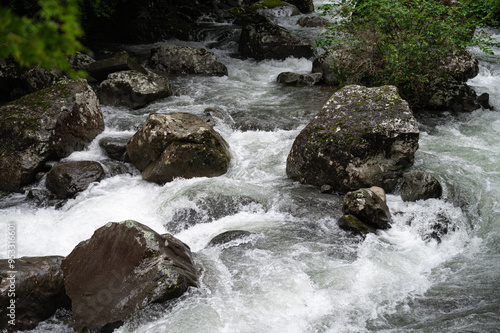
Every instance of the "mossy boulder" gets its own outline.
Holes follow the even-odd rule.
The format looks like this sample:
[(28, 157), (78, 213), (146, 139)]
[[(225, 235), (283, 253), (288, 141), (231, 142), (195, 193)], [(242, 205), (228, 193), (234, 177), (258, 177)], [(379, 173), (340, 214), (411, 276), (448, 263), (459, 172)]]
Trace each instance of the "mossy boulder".
[(33, 93), (0, 107), (0, 191), (18, 191), (24, 186), (35, 181), (36, 174), (40, 171), (47, 160), (57, 160), (67, 156), (73, 152), (84, 149), (104, 128), (103, 117), (97, 97), (85, 80), (63, 80), (48, 88)]
[(231, 156), (227, 142), (211, 126), (207, 124), (199, 117), (193, 114), (176, 112), (168, 114), (151, 114), (141, 128), (131, 139), (127, 145), (126, 150), (131, 161), (142, 174), (143, 179), (160, 184), (171, 181), (175, 178), (211, 177), (220, 176), (228, 171)]
[(289, 177), (300, 182), (318, 186), (329, 185), (333, 191), (342, 193), (373, 186), (382, 187), (386, 192), (391, 192), (405, 169), (413, 164), (414, 154), (418, 147), (419, 132), (417, 123), (406, 101), (401, 98), (394, 86), (386, 86), (371, 88), (354, 85), (345, 87), (334, 94), (323, 108), (299, 134), (293, 144), (287, 160), (286, 172)]
[(93, 331), (99, 332), (120, 326), (123, 322), (151, 303), (163, 302), (182, 295), (191, 287), (198, 287), (198, 274), (193, 262), (190, 249), (187, 245), (169, 234), (161, 235), (139, 222), (129, 220), (118, 223), (110, 223), (96, 230), (91, 238), (80, 243), (62, 262), (66, 291), (72, 302), (74, 332)]

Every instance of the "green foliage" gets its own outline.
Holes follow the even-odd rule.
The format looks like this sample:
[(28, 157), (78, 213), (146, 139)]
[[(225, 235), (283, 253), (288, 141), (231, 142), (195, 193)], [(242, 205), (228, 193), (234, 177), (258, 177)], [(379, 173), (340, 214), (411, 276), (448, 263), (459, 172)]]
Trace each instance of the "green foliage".
[(17, 15), (9, 8), (0, 7), (0, 58), (14, 57), (21, 66), (29, 67), (35, 65), (48, 69), (56, 68), (64, 71), (73, 77), (82, 74), (73, 70), (68, 62), (68, 56), (73, 56), (78, 51), (85, 49), (78, 39), (83, 36), (83, 31), (80, 25), (79, 9), (78, 0), (69, 0), (62, 2), (58, 0), (38, 0), (39, 10), (31, 17)]
[[(388, 84), (397, 85), (401, 95), (413, 106), (418, 108), (428, 90), (429, 83), (434, 79), (446, 74), (443, 65), (454, 56), (458, 54), (467, 46), (478, 45), (486, 52), (491, 52), (491, 46), (495, 45), (489, 37), (480, 30), (488, 22), (484, 14), (486, 7), (473, 0), (458, 1), (452, 5), (444, 3), (444, 0), (340, 0), (336, 3), (323, 6), (324, 14), (332, 18), (327, 30), (318, 38), (318, 45), (336, 50), (337, 54), (334, 67), (334, 71), (342, 84), (360, 83), (370, 86), (378, 86)], [(498, 4), (498, 0), (482, 0), (482, 3), (491, 2)]]

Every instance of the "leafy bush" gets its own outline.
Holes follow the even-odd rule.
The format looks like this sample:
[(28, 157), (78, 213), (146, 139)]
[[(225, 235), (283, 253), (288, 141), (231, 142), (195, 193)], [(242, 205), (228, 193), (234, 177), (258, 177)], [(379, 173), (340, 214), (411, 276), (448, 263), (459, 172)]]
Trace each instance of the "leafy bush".
[(318, 45), (336, 50), (339, 56), (335, 59), (334, 70), (342, 85), (357, 83), (372, 86), (391, 84), (398, 86), (401, 96), (417, 109), (425, 98), (429, 84), (434, 79), (444, 75), (443, 65), (469, 45), (479, 45), (486, 52), (491, 52), (492, 41), (478, 29), (485, 25), (487, 18), (481, 17), (479, 9), (484, 13), (487, 8), (485, 2), (499, 0), (484, 0), (480, 6), (477, 1), (458, 1), (448, 5), (442, 0), (341, 0), (336, 3), (322, 6), (325, 15), (332, 17), (327, 29), (318, 39)]

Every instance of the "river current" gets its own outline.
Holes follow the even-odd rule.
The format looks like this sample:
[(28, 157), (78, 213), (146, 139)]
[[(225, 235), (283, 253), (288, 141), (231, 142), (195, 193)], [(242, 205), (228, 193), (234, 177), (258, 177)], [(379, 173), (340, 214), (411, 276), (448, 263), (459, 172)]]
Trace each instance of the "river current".
[[(138, 332), (228, 332), (290, 332), (500, 332), (500, 104), (500, 49), (488, 57), (473, 49), (480, 59), (480, 74), (468, 82), (478, 93), (488, 92), (495, 110), (478, 110), (471, 113), (419, 117), (420, 143), (413, 168), (433, 173), (444, 186), (444, 198), (409, 203), (403, 202), (397, 193), (388, 195), (388, 205), (393, 216), (392, 228), (361, 240), (339, 229), (336, 221), (341, 215), (341, 196), (320, 193), (317, 188), (300, 184), (288, 179), (285, 173), (286, 159), (294, 139), (334, 91), (326, 87), (284, 87), (276, 83), (277, 74), (286, 71), (309, 73), (313, 62), (305, 59), (268, 60), (259, 62), (235, 58), (237, 31), (223, 24), (211, 24), (200, 31), (201, 42), (167, 41), (171, 44), (209, 48), (229, 69), (228, 77), (179, 76), (170, 78), (175, 95), (138, 110), (102, 106), (107, 128), (86, 151), (74, 153), (67, 160), (100, 160), (112, 172), (97, 141), (104, 137), (131, 137), (151, 112), (188, 112), (203, 116), (205, 108), (212, 108), (216, 130), (228, 141), (233, 158), (227, 174), (214, 178), (177, 179), (162, 186), (144, 182), (137, 171), (112, 176), (92, 186), (59, 208), (38, 206), (21, 194), (0, 196), (0, 230), (7, 230), (7, 223), (16, 223), (18, 256), (68, 255), (79, 242), (88, 239), (96, 229), (111, 221), (136, 220), (161, 233), (170, 232), (191, 247), (196, 265), (201, 271), (200, 288), (193, 289), (174, 301), (149, 307), (115, 331), (119, 333)], [(63, 311), (39, 325), (33, 332), (70, 332), (69, 315)], [(211, 238), (227, 230), (250, 230), (251, 235), (221, 246), (206, 247)], [(450, 232), (439, 242), (425, 239), (435, 220), (450, 220)], [(296, 18), (279, 18), (281, 24), (304, 35), (311, 34), (295, 24)], [(128, 51), (140, 54), (152, 46), (130, 46)], [(7, 257), (6, 240), (0, 243), (0, 258)], [(491, 31), (493, 37), (500, 39), (499, 31)]]

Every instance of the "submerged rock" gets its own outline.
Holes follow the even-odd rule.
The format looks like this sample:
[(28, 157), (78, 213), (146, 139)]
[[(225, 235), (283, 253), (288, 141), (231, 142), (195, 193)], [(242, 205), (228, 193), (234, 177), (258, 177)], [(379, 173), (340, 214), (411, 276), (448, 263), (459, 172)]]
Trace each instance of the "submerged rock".
[(242, 55), (260, 60), (269, 59), (285, 59), (289, 57), (303, 58), (309, 58), (313, 56), (313, 52), (310, 43), (301, 37), (296, 35), (284, 28), (269, 22), (263, 22), (265, 23), (250, 24), (243, 27), (239, 43), (239, 51)]
[(153, 69), (154, 70), (161, 73), (178, 74), (194, 74), (218, 76), (224, 76), (228, 74), (227, 67), (219, 61), (217, 59), (213, 53), (201, 48), (162, 45), (152, 49), (151, 52), (150, 64)]
[(59, 163), (47, 174), (46, 183), (46, 187), (60, 199), (66, 199), (74, 197), (79, 192), (86, 190), (91, 183), (98, 182), (104, 178), (104, 170), (100, 163), (93, 161), (69, 161)]
[(133, 70), (110, 73), (105, 81), (100, 83), (98, 93), (100, 101), (103, 105), (122, 106), (128, 107), (134, 109), (140, 108), (158, 99), (167, 97), (172, 95), (172, 91), (167, 77), (158, 75), (152, 72), (145, 74)]
[[(25, 330), (34, 329), (38, 323), (47, 319), (53, 315), (57, 309), (70, 307), (71, 302), (65, 292), (63, 273), (61, 268), (62, 256), (48, 256), (46, 257), (23, 257), (15, 260), (14, 267), (10, 267), (9, 260), (5, 259), (0, 260), (0, 329), (6, 329)], [(11, 300), (15, 300), (13, 313), (9, 308), (11, 305)], [(9, 320), (13, 320), (15, 325), (9, 325)], [(9, 296), (9, 293), (14, 293), (16, 296)]]
[(211, 126), (207, 124), (198, 116), (187, 113), (171, 113), (169, 114), (151, 114), (141, 128), (131, 139), (127, 145), (126, 150), (131, 161), (142, 173), (143, 179), (160, 184), (164, 184), (178, 177), (186, 178), (201, 177), (213, 177), (220, 176), (228, 171), (231, 156), (228, 144)]
[(240, 230), (231, 230), (222, 233), (212, 238), (207, 246), (212, 246), (223, 245), (235, 240), (243, 238), (252, 235), (252, 233), (248, 231)]
[(126, 161), (128, 158), (126, 155), (126, 146), (130, 138), (128, 137), (105, 137), (99, 140), (99, 145), (104, 151), (109, 158), (122, 162)]
[(160, 235), (148, 227), (135, 221), (128, 220), (118, 223), (110, 223), (96, 230), (91, 238), (80, 243), (62, 263), (67, 294), (71, 298), (73, 315), (73, 327), (75, 332), (82, 332), (86, 329), (97, 332), (118, 327), (126, 320), (151, 303), (163, 302), (181, 296), (191, 287), (197, 287), (198, 273), (193, 263), (190, 250), (188, 246), (169, 234)]
[(417, 123), (406, 101), (401, 98), (394, 86), (371, 88), (353, 85), (345, 87), (334, 94), (322, 109), (295, 139), (287, 160), (286, 171), (288, 176), (303, 183), (319, 186), (330, 185), (334, 191), (344, 193), (361, 188), (379, 186), (389, 193), (393, 190), (404, 169), (412, 165), (414, 160), (414, 154), (418, 147), (419, 132)]
[(35, 181), (36, 174), (42, 169), (46, 161), (66, 157), (74, 151), (83, 150), (104, 128), (103, 117), (97, 97), (85, 80), (64, 80), (50, 87), (25, 96), (4, 106), (0, 107), (0, 168), (0, 191), (18, 191), (22, 187)]
[(401, 185), (401, 196), (404, 201), (411, 201), (424, 200), (432, 198), (440, 198), (442, 195), (442, 187), (438, 180), (431, 174), (427, 172), (423, 171), (411, 171), (403, 174)]

